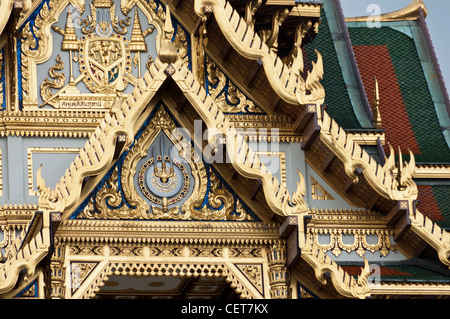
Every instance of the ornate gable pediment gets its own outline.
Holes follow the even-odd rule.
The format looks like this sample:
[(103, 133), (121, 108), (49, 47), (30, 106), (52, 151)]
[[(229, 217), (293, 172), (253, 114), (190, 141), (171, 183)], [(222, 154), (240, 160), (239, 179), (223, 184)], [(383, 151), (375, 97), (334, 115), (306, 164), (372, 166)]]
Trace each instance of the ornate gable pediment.
[(222, 220), (255, 221), (260, 219), (248, 209), (238, 195), (234, 193), (211, 164), (205, 163), (200, 154), (182, 128), (178, 127), (166, 107), (161, 102), (155, 108), (136, 135), (135, 139), (129, 149), (125, 150), (101, 181), (69, 218), (76, 219), (95, 219), (192, 220)]

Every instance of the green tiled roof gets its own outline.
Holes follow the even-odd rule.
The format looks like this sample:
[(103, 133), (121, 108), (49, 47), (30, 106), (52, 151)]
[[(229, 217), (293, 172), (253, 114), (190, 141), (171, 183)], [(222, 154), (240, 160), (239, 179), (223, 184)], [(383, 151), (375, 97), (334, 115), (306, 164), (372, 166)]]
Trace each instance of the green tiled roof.
[(450, 186), (444, 185), (435, 185), (433, 186), (432, 187), (433, 193), (436, 199), (437, 204), (440, 210), (441, 215), (444, 220), (442, 221), (436, 221), (441, 228), (443, 228), (450, 229)]
[(322, 54), (324, 63), (324, 76), (322, 82), (326, 92), (325, 104), (328, 106), (327, 111), (338, 123), (341, 126), (345, 129), (360, 129), (361, 126), (354, 112), (352, 104), (348, 94), (342, 73), (337, 54), (331, 34), (324, 9), (322, 7), (321, 14), (321, 23), (319, 27), (319, 31), (314, 41), (305, 46), (304, 50), (306, 54), (305, 64), (308, 70), (308, 61), (314, 61), (317, 59), (314, 50), (316, 49)]
[[(433, 263), (434, 266), (425, 266), (412, 260), (401, 262), (386, 262), (378, 264), (375, 262), (369, 262), (372, 267), (372, 273), (369, 280), (379, 280), (382, 282), (398, 282), (421, 283), (450, 283), (450, 272), (446, 269), (440, 269), (437, 264)], [(347, 264), (341, 266), (350, 276), (360, 276), (363, 265), (357, 264)], [(378, 266), (379, 268), (373, 267)]]
[(450, 185), (431, 185), (419, 184), (418, 187), (418, 198), (419, 202), (417, 207), (420, 212), (428, 218), (435, 222), (442, 228), (446, 229), (450, 229)]
[(417, 51), (415, 44), (414, 39), (401, 32), (390, 27), (384, 26), (380, 28), (352, 27), (349, 22), (348, 29), (353, 46), (373, 46), (382, 45), (387, 46), (389, 51), (403, 99), (410, 123), (421, 152), (415, 155), (417, 162), (436, 163), (450, 162), (450, 150), (444, 138), (425, 76)]
[(433, 283), (441, 282), (450, 283), (450, 276), (439, 272), (424, 268), (420, 266), (416, 265), (390, 265), (388, 266), (382, 266), (381, 277), (382, 282), (392, 281), (401, 282), (435, 282)]

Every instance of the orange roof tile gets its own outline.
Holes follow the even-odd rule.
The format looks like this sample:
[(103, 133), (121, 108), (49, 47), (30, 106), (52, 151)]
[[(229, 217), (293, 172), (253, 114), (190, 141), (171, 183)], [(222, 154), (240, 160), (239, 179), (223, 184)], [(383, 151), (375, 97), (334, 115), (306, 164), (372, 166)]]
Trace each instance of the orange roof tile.
[[(395, 269), (384, 266), (380, 266), (381, 277), (382, 276), (412, 276), (412, 274), (405, 272), (400, 271)], [(353, 266), (341, 266), (349, 275), (354, 276), (360, 275), (362, 267), (360, 266), (355, 266), (351, 265)]]
[[(403, 153), (407, 153), (408, 146), (414, 154), (420, 154), (420, 150), (409, 120), (405, 105), (391, 58), (387, 45), (366, 45), (364, 46), (354, 46), (353, 48), (363, 82), (369, 101), (373, 100), (375, 85), (375, 77), (378, 79), (380, 99), (380, 110), (382, 121), (382, 126), (386, 131), (386, 140), (395, 148), (400, 145)], [(389, 153), (388, 147), (385, 145), (385, 151)]]
[(418, 185), (418, 192), (419, 190), (418, 199), (420, 202), (417, 207), (421, 213), (429, 218), (434, 221), (443, 221), (444, 219), (441, 213), (441, 209), (439, 207), (435, 196), (433, 192), (432, 186), (428, 185)]

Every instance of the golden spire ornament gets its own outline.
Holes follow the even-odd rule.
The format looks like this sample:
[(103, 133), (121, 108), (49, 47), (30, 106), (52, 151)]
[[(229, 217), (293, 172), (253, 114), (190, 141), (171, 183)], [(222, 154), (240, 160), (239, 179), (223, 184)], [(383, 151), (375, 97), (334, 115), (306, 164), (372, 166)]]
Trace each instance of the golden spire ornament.
[(147, 48), (143, 33), (141, 27), (137, 7), (135, 7), (134, 21), (133, 24), (131, 37), (130, 42), (130, 51), (136, 52), (132, 62), (137, 66), (138, 72), (138, 77), (141, 77), (141, 73), (140, 52), (146, 52)]
[(147, 51), (147, 47), (145, 42), (143, 33), (141, 27), (138, 12), (136, 6), (135, 8), (134, 21), (132, 29), (131, 39), (130, 40), (130, 51), (145, 52)]
[(166, 11), (165, 24), (163, 32), (162, 42), (159, 53), (159, 59), (164, 63), (174, 63), (177, 59), (178, 52), (172, 41), (171, 42), (174, 33), (174, 29), (172, 24), (169, 6), (167, 2), (166, 7)]
[(380, 129), (382, 128), (382, 124), (380, 111), (379, 107), (380, 103), (379, 94), (379, 88), (377, 79), (375, 76), (375, 87), (374, 91), (373, 110), (372, 108), (373, 116), (373, 120), (372, 120), (375, 127), (375, 128)]
[[(69, 85), (72, 89), (74, 87), (73, 66), (73, 60), (72, 51), (79, 51), (79, 41), (76, 35), (70, 8), (68, 8), (66, 24), (65, 26), (65, 30), (61, 30), (53, 29), (63, 35), (63, 40), (61, 46), (61, 50), (69, 51), (70, 71), (69, 81)], [(74, 92), (78, 92), (76, 89)]]

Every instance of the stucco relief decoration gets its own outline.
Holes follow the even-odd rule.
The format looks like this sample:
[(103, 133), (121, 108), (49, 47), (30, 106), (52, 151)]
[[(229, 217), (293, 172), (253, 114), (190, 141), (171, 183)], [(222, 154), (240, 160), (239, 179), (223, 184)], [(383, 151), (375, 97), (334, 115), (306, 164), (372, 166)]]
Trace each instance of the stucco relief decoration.
[[(145, 1), (103, 0), (82, 1), (78, 0), (46, 0), (39, 5), (31, 16), (21, 24), (18, 57), (18, 70), (19, 80), (22, 90), (19, 94), (19, 109), (34, 108), (79, 109), (108, 109), (112, 106), (115, 96), (119, 93), (126, 95), (130, 93), (153, 62), (161, 45), (166, 13), (163, 4), (156, 0)], [(174, 30), (172, 41), (178, 53), (178, 58), (189, 64), (189, 55), (190, 37), (178, 21), (173, 20)]]
[(74, 214), (72, 218), (93, 219), (131, 219), (216, 220), (253, 221), (257, 219), (255, 215), (247, 210), (244, 204), (224, 183), (220, 177), (210, 165), (203, 162), (200, 155), (176, 126), (169, 113), (165, 111), (164, 106), (159, 106), (145, 123), (129, 150), (122, 154), (118, 161), (86, 201)]
[(264, 112), (240, 90), (225, 74), (214, 62), (208, 55), (205, 56), (206, 66), (206, 81), (208, 92), (214, 99), (217, 103), (218, 108), (223, 112), (232, 114), (241, 113), (254, 113), (263, 114)]

